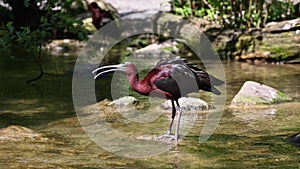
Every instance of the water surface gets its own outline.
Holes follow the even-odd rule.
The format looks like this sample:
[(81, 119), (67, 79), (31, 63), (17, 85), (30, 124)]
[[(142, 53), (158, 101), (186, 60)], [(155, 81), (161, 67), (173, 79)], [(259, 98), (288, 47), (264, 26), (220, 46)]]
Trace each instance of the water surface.
[[(295, 102), (271, 106), (269, 110), (245, 109), (226, 109), (219, 125), (214, 134), (204, 143), (198, 143), (198, 137), (201, 130), (201, 125), (204, 119), (200, 119), (191, 131), (180, 143), (178, 147), (159, 155), (147, 158), (133, 159), (118, 156), (105, 151), (89, 139), (80, 125), (73, 107), (71, 90), (72, 70), (77, 56), (53, 56), (44, 54), (42, 59), (44, 70), (52, 75), (45, 75), (39, 80), (31, 84), (26, 84), (26, 81), (38, 75), (39, 71), (35, 62), (26, 62), (13, 60), (9, 57), (0, 57), (0, 76), (1, 80), (0, 87), (0, 127), (5, 127), (11, 125), (20, 125), (31, 129), (43, 135), (46, 139), (40, 139), (13, 141), (1, 141), (0, 148), (0, 166), (7, 168), (252, 168), (299, 168), (299, 149), (285, 142), (289, 136), (300, 131), (299, 91), (300, 67), (296, 65), (252, 65), (247, 63), (227, 62), (223, 63), (226, 75), (227, 93), (227, 106), (238, 91), (243, 83), (248, 80), (257, 81), (276, 88), (286, 93), (293, 98)], [(161, 116), (162, 120), (154, 124), (138, 125), (140, 133), (154, 134), (155, 130), (149, 130), (150, 127), (165, 131), (168, 121), (167, 116)], [(100, 100), (109, 97), (109, 77), (102, 84), (97, 81), (97, 87), (101, 87), (104, 92), (98, 96)], [(121, 130), (134, 133), (137, 126), (120, 126), (114, 116), (110, 122)], [(143, 102), (148, 98), (135, 95)], [(119, 59), (113, 59), (106, 62), (115, 62)]]

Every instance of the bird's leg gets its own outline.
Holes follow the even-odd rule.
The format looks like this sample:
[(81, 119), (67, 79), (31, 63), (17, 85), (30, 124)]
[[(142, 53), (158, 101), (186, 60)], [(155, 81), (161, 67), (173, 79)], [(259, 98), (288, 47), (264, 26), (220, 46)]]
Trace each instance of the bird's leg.
[(171, 132), (174, 120), (176, 114), (176, 110), (175, 105), (173, 100), (171, 100), (172, 104), (172, 114), (170, 122), (169, 129), (166, 134), (156, 137), (155, 140), (158, 140), (163, 138), (167, 138), (176, 139), (173, 134), (172, 136), (171, 133)]
[(177, 125), (176, 128), (175, 137), (176, 145), (178, 143), (179, 133), (180, 122), (182, 113), (182, 110), (178, 102), (178, 100), (176, 100), (177, 107), (179, 112), (178, 115)]
[(176, 110), (173, 99), (171, 102), (172, 102), (172, 114), (169, 127), (169, 131), (166, 133), (169, 135), (171, 135), (171, 132), (174, 120), (176, 114)]

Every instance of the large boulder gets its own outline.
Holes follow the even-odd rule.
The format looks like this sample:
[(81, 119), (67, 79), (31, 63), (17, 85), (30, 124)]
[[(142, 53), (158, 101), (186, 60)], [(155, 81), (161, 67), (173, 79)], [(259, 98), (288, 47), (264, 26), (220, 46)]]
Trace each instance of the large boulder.
[(279, 103), (283, 102), (290, 101), (293, 99), (282, 92), (269, 86), (261, 84), (257, 82), (251, 81), (246, 81), (238, 93), (236, 94), (231, 103), (231, 106), (246, 106), (265, 105)]
[(265, 28), (256, 32), (256, 34), (244, 34), (238, 37), (238, 41), (236, 44), (236, 48), (237, 52), (235, 54), (236, 59), (242, 61), (249, 61), (254, 62), (252, 61), (268, 62), (299, 63), (300, 55), (299, 56), (300, 50), (300, 32), (299, 30), (300, 18), (296, 18), (298, 19), (289, 20), (278, 22), (272, 22), (267, 24)]
[(165, 37), (174, 37), (181, 39), (188, 44), (191, 45), (199, 47), (201, 40), (206, 40), (206, 36), (201, 32), (205, 29), (199, 29), (197, 26), (201, 25), (186, 19), (182, 17), (169, 14), (165, 15), (158, 14), (153, 19), (153, 30), (159, 34), (164, 36)]
[(176, 41), (170, 40), (168, 40), (160, 44), (159, 42), (153, 43), (143, 48), (139, 49), (135, 51), (131, 54), (131, 57), (140, 58), (147, 58), (151, 59), (156, 58), (160, 59), (172, 56), (175, 55), (172, 53), (178, 53), (179, 49), (178, 44)]

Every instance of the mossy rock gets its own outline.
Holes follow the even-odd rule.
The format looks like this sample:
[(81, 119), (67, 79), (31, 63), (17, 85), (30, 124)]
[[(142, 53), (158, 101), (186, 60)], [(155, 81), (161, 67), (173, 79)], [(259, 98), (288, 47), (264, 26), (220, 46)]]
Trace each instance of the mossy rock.
[(206, 38), (202, 36), (204, 35), (199, 29), (194, 22), (185, 19), (179, 16), (172, 15), (170, 14), (166, 14), (162, 15), (158, 14), (154, 20), (154, 31), (164, 36), (165, 37), (170, 37), (184, 39), (187, 43), (191, 45), (200, 46), (199, 43), (199, 39), (204, 38)]
[(285, 62), (299, 58), (300, 58), (300, 49), (299, 44), (300, 46), (300, 42), (299, 40), (300, 36), (299, 34), (295, 34), (295, 31), (287, 31), (289, 32), (273, 33), (269, 33), (265, 32), (263, 35), (263, 39), (259, 45), (258, 44), (255, 50), (257, 51), (266, 52), (266, 51), (270, 53), (270, 57), (265, 61), (269, 62), (279, 62), (283, 61)]
[(233, 99), (231, 103), (231, 106), (255, 106), (268, 105), (285, 102), (290, 101), (292, 101), (292, 98), (280, 91), (269, 86), (264, 85), (256, 82), (250, 81), (246, 81), (238, 93)]
[(300, 49), (300, 47), (292, 46), (291, 47), (285, 48), (279, 47), (275, 47), (271, 48), (270, 53), (271, 51), (272, 58), (276, 60), (290, 60), (296, 58), (298, 56), (299, 59)]
[(246, 34), (247, 35), (242, 35), (239, 37), (237, 42), (235, 46), (236, 46), (236, 50), (240, 51), (242, 54), (242, 52), (246, 52), (253, 51), (255, 46), (255, 38), (253, 36)]

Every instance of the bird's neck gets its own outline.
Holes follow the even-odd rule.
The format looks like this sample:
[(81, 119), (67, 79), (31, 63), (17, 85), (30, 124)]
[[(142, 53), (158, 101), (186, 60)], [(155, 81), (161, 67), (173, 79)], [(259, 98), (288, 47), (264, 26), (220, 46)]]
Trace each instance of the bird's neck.
[(127, 77), (129, 82), (130, 82), (130, 84), (134, 89), (134, 86), (136, 86), (140, 83), (138, 74), (130, 76)]
[(150, 94), (150, 92), (147, 86), (139, 80), (139, 77), (137, 73), (135, 76), (131, 76), (127, 77), (133, 90), (134, 90), (139, 93), (143, 95), (147, 95), (149, 92)]
[(96, 8), (92, 7), (88, 9), (93, 13), (94, 14), (100, 13), (98, 12), (100, 11)]

